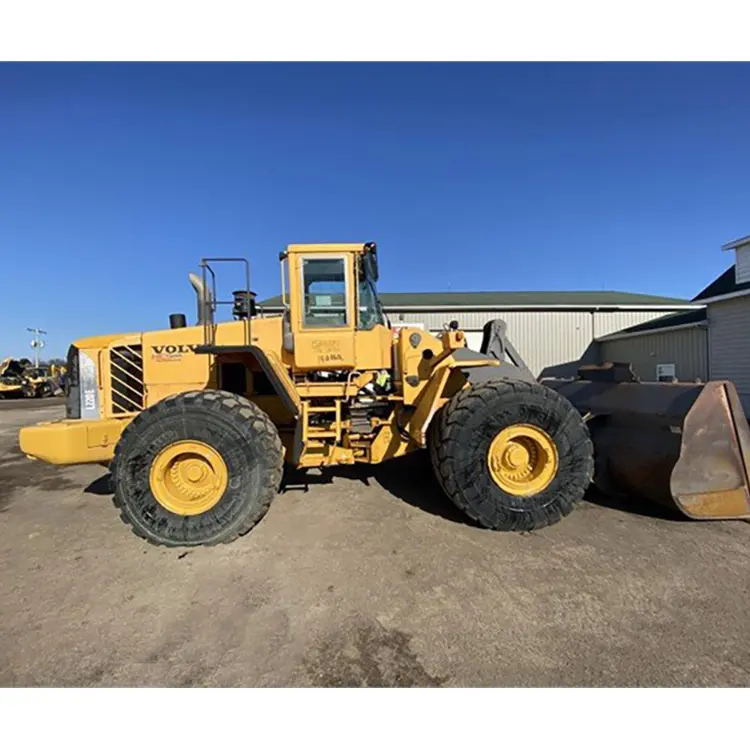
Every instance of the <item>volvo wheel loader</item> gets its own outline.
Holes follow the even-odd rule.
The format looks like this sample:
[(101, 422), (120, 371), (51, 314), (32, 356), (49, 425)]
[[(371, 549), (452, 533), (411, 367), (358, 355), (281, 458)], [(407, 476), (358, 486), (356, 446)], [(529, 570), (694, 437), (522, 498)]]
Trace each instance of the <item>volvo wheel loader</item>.
[[(376, 244), (291, 245), (281, 254), (283, 315), (264, 315), (250, 290), (248, 261), (225, 258), (202, 259), (201, 276), (189, 275), (198, 299), (197, 324), (187, 327), (184, 314), (171, 315), (168, 330), (100, 336), (75, 341), (67, 354), (66, 419), (21, 429), (19, 441), (25, 455), (55, 464), (101, 463), (110, 467), (116, 507), (135, 533), (156, 544), (172, 546), (209, 545), (234, 540), (260, 521), (281, 485), (283, 463), (300, 468), (383, 462), (426, 447), (442, 490), (468, 516), (490, 530), (532, 530), (554, 523), (569, 514), (594, 477), (595, 455), (591, 435), (608, 434), (592, 427), (614, 421), (611, 404), (585, 403), (572, 392), (577, 381), (539, 384), (498, 326), (490, 326), (480, 352), (472, 351), (455, 320), (437, 336), (415, 328), (392, 329), (377, 296), (378, 266)], [(215, 269), (227, 262), (242, 263), (246, 283), (227, 300), (218, 300)], [(729, 446), (712, 445), (713, 457), (737, 459)], [(231, 320), (218, 320), (222, 304), (231, 306)], [(714, 421), (734, 431), (725, 413)], [(709, 494), (719, 487), (710, 480), (700, 488)], [(662, 428), (683, 429), (677, 417)], [(737, 488), (747, 500), (747, 479)]]

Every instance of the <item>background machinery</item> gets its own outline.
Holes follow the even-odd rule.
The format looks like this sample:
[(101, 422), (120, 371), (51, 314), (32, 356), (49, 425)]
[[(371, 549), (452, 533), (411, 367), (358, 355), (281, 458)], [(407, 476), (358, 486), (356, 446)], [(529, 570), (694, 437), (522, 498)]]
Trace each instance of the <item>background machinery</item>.
[(15, 360), (11, 358), (7, 358), (0, 363), (0, 398), (11, 398), (15, 397), (38, 398), (55, 395), (60, 390), (58, 381), (59, 377), (59, 368), (55, 369), (58, 374), (53, 373), (54, 366), (35, 366), (27, 359)]
[(54, 395), (57, 389), (56, 384), (49, 367), (45, 366), (32, 366), (23, 371), (23, 377), (29, 385), (29, 394), (31, 397), (40, 398)]
[[(712, 442), (709, 451), (718, 461), (734, 461), (736, 473), (697, 479), (679, 468), (682, 449), (695, 449), (703, 406), (718, 403), (712, 395), (671, 399), (671, 417), (650, 422), (653, 403), (628, 411), (627, 401), (649, 384), (581, 380), (537, 383), (505, 336), (501, 321), (488, 327), (480, 352), (471, 351), (455, 321), (436, 336), (414, 328), (391, 329), (377, 296), (378, 265), (375, 244), (290, 245), (281, 255), (283, 315), (263, 316), (250, 289), (248, 264), (243, 260), (222, 258), (201, 260), (201, 276), (190, 275), (198, 303), (197, 325), (187, 326), (184, 314), (171, 314), (169, 330), (101, 336), (76, 341), (69, 349), (66, 380), (67, 415), (64, 420), (21, 429), (20, 446), (26, 455), (56, 464), (102, 463), (110, 466), (116, 506), (136, 533), (155, 543), (173, 546), (225, 543), (246, 532), (261, 519), (280, 486), (283, 463), (299, 468), (383, 462), (426, 447), (442, 490), (463, 512), (487, 529), (530, 530), (554, 523), (570, 513), (595, 476), (595, 442), (597, 469), (628, 490), (628, 473), (609, 451), (616, 433), (640, 428), (677, 436), (677, 457), (673, 451), (660, 462), (682, 497), (704, 495), (702, 517), (745, 517), (748, 512), (748, 484), (744, 449), (748, 424), (736, 421), (736, 395), (731, 384), (722, 384), (726, 409), (713, 420), (726, 443)], [(226, 301), (217, 299), (215, 266), (228, 262), (242, 264), (246, 284)], [(217, 321), (221, 305), (231, 306), (233, 320)], [(672, 384), (654, 384), (660, 394)]]
[(23, 376), (24, 368), (19, 361), (11, 358), (6, 358), (0, 364), (0, 398), (19, 398), (32, 395), (32, 391), (26, 382)]

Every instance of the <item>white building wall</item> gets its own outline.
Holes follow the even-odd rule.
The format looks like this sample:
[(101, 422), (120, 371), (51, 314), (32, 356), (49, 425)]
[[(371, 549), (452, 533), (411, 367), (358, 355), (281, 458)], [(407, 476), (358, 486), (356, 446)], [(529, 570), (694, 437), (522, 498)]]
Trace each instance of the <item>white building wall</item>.
[(750, 244), (737, 248), (735, 252), (735, 275), (737, 284), (748, 282), (750, 282)]
[(709, 334), (709, 366), (711, 379), (728, 379), (734, 382), (746, 411), (750, 413), (750, 295), (708, 304)]

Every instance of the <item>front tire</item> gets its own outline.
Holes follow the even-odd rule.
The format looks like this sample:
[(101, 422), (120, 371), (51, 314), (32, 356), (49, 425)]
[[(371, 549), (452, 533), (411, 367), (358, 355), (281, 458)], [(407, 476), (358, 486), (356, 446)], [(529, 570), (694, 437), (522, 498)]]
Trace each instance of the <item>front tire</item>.
[(485, 528), (507, 531), (530, 531), (556, 523), (571, 512), (590, 484), (593, 472), (593, 447), (583, 420), (573, 406), (553, 390), (536, 383), (496, 381), (472, 386), (456, 394), (434, 418), (428, 436), (432, 464), (439, 482), (447, 496), (468, 516)]
[(138, 415), (124, 431), (117, 446), (111, 469), (115, 504), (124, 520), (136, 534), (157, 545), (173, 546), (200, 546), (230, 542), (249, 531), (265, 514), (280, 485), (283, 461), (283, 448), (277, 429), (265, 413), (247, 399), (227, 392), (209, 390), (176, 395), (163, 400)]

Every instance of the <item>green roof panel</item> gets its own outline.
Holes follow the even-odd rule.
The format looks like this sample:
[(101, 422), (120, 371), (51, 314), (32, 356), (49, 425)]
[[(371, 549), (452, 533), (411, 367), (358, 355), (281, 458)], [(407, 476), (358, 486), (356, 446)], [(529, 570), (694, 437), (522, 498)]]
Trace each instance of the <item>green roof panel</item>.
[[(380, 293), (380, 298), (384, 306), (389, 309), (416, 307), (439, 308), (468, 308), (474, 306), (495, 306), (502, 307), (521, 306), (526, 307), (569, 306), (619, 306), (623, 305), (636, 306), (663, 306), (688, 305), (691, 301), (679, 298), (611, 291), (502, 291), (452, 292), (412, 292)], [(281, 305), (281, 296), (275, 296), (265, 300), (259, 304), (268, 307), (277, 307)]]

